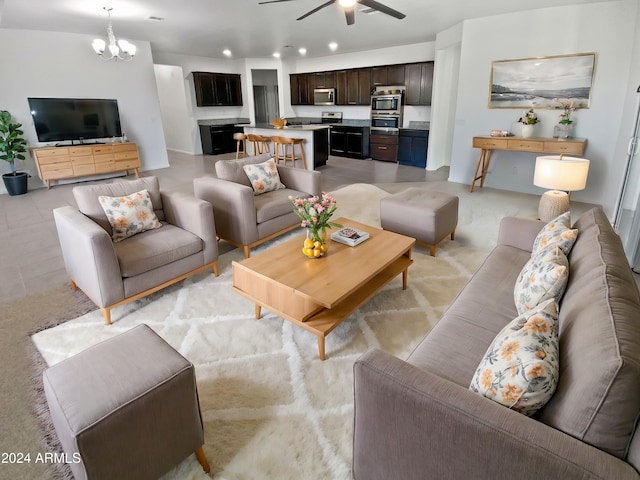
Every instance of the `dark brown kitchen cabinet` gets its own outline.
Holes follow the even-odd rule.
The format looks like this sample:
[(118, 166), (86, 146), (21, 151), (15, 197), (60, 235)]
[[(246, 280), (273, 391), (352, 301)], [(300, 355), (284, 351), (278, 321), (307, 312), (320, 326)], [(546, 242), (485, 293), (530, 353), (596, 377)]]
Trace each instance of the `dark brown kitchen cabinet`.
[(336, 72), (330, 71), (332, 72), (319, 72), (315, 74), (315, 88), (336, 88)]
[(291, 100), (291, 105), (313, 105), (314, 101), (314, 90), (316, 87), (316, 73), (307, 73), (303, 74), (290, 74)]
[(390, 85), (388, 78), (388, 66), (380, 66), (371, 68), (371, 86), (383, 86)]
[(241, 76), (238, 74), (228, 74), (204, 72), (193, 72), (196, 101), (197, 106), (242, 106), (241, 81)]
[(342, 95), (340, 91), (342, 89), (340, 71), (337, 80), (337, 105), (370, 105), (371, 77), (371, 68), (348, 69), (345, 74), (346, 82), (346, 95)]
[(405, 82), (406, 86), (405, 97), (405, 105), (431, 105), (431, 100), (433, 81), (433, 76), (434, 62), (425, 62), (423, 63), (409, 64), (405, 65)]
[(370, 138), (371, 158), (375, 160), (379, 160), (393, 162), (397, 162), (398, 146), (398, 135), (371, 133)]
[(348, 83), (347, 78), (347, 70), (336, 71), (336, 105), (347, 105), (347, 87)]
[(401, 64), (402, 65), (391, 65), (387, 67), (387, 81), (388, 81), (387, 85), (395, 86), (404, 85), (405, 83), (405, 66)]

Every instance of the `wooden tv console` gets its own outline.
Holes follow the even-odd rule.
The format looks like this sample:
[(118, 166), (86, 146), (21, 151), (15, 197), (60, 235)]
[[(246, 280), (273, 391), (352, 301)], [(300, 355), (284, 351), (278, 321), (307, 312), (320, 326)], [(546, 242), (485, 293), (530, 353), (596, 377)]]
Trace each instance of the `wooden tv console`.
[(36, 164), (40, 178), (47, 183), (49, 189), (51, 180), (65, 179), (100, 174), (124, 171), (127, 176), (130, 170), (134, 171), (136, 176), (139, 177), (140, 160), (136, 143), (123, 143), (80, 145), (76, 145), (60, 147), (43, 147), (30, 149)]

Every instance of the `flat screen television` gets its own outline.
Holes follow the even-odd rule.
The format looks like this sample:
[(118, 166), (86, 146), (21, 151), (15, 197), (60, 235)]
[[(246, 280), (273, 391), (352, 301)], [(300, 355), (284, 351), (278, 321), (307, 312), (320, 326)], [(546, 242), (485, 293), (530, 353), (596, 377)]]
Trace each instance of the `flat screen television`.
[(60, 98), (28, 98), (30, 108), (39, 142), (74, 141), (82, 141), (90, 139), (121, 137), (122, 133), (117, 100), (113, 99), (82, 99)]

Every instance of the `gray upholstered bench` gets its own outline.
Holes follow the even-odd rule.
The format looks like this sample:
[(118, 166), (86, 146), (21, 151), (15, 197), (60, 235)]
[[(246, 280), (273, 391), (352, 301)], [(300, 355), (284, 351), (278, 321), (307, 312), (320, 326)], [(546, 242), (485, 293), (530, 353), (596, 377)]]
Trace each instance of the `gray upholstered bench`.
[(96, 345), (47, 369), (43, 375), (44, 389), (55, 429), (63, 449), (69, 458), (80, 461), (69, 464), (76, 479), (156, 479), (194, 452), (204, 470), (209, 473), (209, 466), (203, 451), (204, 435), (196, 387), (194, 366), (146, 325), (140, 325), (124, 333)]
[(453, 241), (455, 234), (455, 230), (457, 226), (459, 197), (445, 193), (426, 190), (418, 188), (410, 188), (402, 192), (383, 198), (380, 203), (381, 224), (383, 229), (391, 231), (415, 238), (417, 242), (429, 247), (431, 256), (435, 256), (436, 246), (449, 235)]

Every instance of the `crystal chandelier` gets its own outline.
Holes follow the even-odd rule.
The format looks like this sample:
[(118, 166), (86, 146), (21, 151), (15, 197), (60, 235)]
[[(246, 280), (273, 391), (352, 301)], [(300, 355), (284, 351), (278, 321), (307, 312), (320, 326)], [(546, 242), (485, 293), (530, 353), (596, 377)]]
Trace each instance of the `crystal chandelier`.
[(110, 12), (113, 9), (109, 7), (102, 7), (107, 12), (108, 16), (108, 28), (107, 26), (108, 46), (103, 39), (96, 39), (92, 42), (92, 46), (95, 52), (105, 60), (116, 60), (131, 61), (136, 53), (136, 46), (125, 40), (116, 40), (112, 26)]

